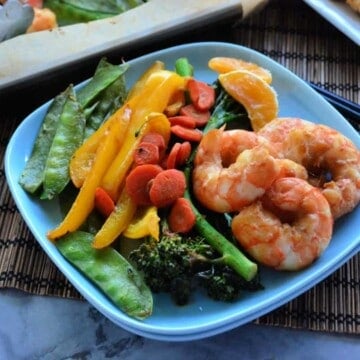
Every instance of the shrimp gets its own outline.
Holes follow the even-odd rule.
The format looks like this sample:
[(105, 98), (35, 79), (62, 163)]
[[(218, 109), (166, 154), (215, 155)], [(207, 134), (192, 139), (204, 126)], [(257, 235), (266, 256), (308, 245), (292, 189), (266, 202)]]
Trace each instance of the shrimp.
[(266, 140), (249, 131), (241, 130), (233, 130), (215, 129), (210, 131), (205, 135), (200, 143), (194, 160), (193, 181), (193, 190), (196, 197), (203, 206), (216, 212), (232, 212), (237, 211), (262, 196), (271, 185), (275, 179), (281, 176), (292, 176), (307, 177), (307, 171), (301, 166), (285, 159), (278, 160), (271, 155), (271, 148)]
[(358, 204), (360, 200), (360, 153), (352, 141), (334, 129), (324, 125), (316, 124), (300, 119), (279, 118), (273, 121), (260, 130), (258, 134), (268, 139), (278, 153), (277, 157), (290, 159), (304, 166), (312, 176), (309, 177), (309, 182), (321, 188), (323, 194), (328, 201), (330, 205), (333, 216), (336, 219), (353, 210)]
[(319, 257), (328, 246), (333, 232), (333, 219), (329, 204), (319, 189), (311, 185), (305, 180), (297, 178), (284, 178), (277, 179), (266, 193), (264, 197), (244, 208), (233, 218), (231, 226), (234, 236), (242, 247), (261, 264), (280, 270), (296, 271), (307, 267)]

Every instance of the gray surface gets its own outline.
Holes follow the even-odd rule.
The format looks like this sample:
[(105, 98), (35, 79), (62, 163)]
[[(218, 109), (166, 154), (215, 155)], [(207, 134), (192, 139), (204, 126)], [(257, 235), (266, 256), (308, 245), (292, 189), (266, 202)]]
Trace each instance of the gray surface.
[(120, 328), (105, 318), (87, 302), (83, 301), (29, 295), (15, 290), (0, 290), (0, 360), (33, 359), (79, 359), (83, 360), (98, 359), (122, 359), (126, 360), (149, 359), (194, 359), (198, 360), (233, 359), (269, 360), (274, 359), (327, 359), (360, 359), (360, 336), (353, 336), (280, 328), (250, 324), (238, 328), (234, 330), (211, 338), (189, 342), (162, 342), (139, 337)]

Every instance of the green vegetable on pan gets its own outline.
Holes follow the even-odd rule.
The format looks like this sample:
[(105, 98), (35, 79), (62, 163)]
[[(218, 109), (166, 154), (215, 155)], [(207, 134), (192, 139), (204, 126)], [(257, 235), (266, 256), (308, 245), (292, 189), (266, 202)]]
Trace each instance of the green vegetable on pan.
[(25, 168), (20, 176), (19, 183), (24, 189), (30, 193), (34, 193), (41, 187), (44, 176), (45, 163), (53, 140), (65, 102), (68, 96), (70, 89), (68, 88), (63, 92), (55, 97), (54, 101), (50, 105), (46, 114), (33, 148), (31, 155), (26, 164)]
[(86, 119), (83, 111), (78, 101), (77, 101), (75, 92), (72, 85), (70, 85), (70, 93), (65, 103), (50, 150), (48, 154), (44, 171), (43, 192), (40, 197), (43, 199), (51, 199), (62, 191), (69, 182), (70, 178), (69, 171), (69, 164), (71, 157), (76, 149), (79, 147), (83, 140), (85, 124)]
[(153, 302), (152, 293), (145, 283), (141, 275), (129, 262), (114, 249), (109, 247), (100, 250), (92, 248), (93, 235), (86, 232), (78, 231), (65, 236), (56, 242), (57, 247), (64, 257), (82, 272), (86, 276), (91, 280), (121, 309), (128, 315), (138, 319), (144, 319), (152, 314)]
[(44, 7), (49, 8), (56, 13), (57, 20), (60, 25), (67, 25), (81, 22), (85, 22), (102, 19), (120, 14), (142, 4), (147, 1), (139, 0), (95, 0), (90, 0), (86, 1), (82, 0), (44, 0)]

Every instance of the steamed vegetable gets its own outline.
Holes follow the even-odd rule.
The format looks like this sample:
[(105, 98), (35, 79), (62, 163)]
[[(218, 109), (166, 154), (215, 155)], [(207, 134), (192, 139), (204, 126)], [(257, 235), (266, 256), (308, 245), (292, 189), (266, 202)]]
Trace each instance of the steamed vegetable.
[(152, 293), (144, 281), (141, 274), (123, 257), (114, 249), (110, 247), (102, 250), (97, 250), (92, 247), (93, 235), (86, 232), (78, 231), (80, 232), (74, 232), (61, 239), (55, 244), (64, 257), (80, 270), (83, 274), (96, 284), (117, 306), (130, 316), (140, 319), (143, 319), (151, 315), (153, 306)]
[(131, 9), (142, 4), (147, 1), (139, 0), (110, 0), (106, 1), (102, 0), (98, 1), (94, 0), (44, 0), (44, 6), (51, 9), (56, 14), (59, 25), (67, 25), (81, 22), (85, 22), (102, 19), (114, 16)]
[(210, 297), (216, 300), (231, 301), (237, 298), (241, 290), (259, 289), (261, 286), (256, 279), (250, 282), (246, 281), (230, 268), (227, 262), (226, 256), (221, 256), (208, 242), (201, 234), (189, 234), (183, 236), (170, 230), (164, 218), (161, 223), (161, 234), (159, 242), (149, 238), (136, 249), (130, 252), (129, 259), (143, 273), (146, 282), (154, 293), (165, 292), (170, 293), (176, 303), (182, 305), (188, 303), (196, 285), (205, 289)]
[(25, 168), (21, 174), (19, 182), (22, 187), (29, 193), (35, 193), (42, 185), (44, 178), (44, 172), (47, 158), (60, 118), (66, 100), (70, 89), (68, 87), (65, 91), (56, 96), (52, 103), (51, 103), (43, 121), (31, 153), (31, 155), (26, 164)]
[(69, 162), (75, 150), (79, 147), (83, 140), (86, 119), (80, 104), (77, 100), (75, 92), (70, 84), (70, 93), (65, 102), (48, 155), (45, 164), (44, 174), (42, 199), (51, 199), (65, 188), (70, 179), (69, 172)]

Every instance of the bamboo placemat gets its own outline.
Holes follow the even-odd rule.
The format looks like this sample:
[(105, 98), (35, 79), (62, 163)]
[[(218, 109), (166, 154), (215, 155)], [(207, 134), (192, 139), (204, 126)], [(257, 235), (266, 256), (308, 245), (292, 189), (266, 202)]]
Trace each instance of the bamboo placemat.
[[(359, 104), (360, 100), (359, 82), (360, 76), (360, 50), (356, 45), (301, 1), (272, 1), (265, 9), (242, 22), (231, 22), (216, 24), (206, 30), (206, 35), (192, 33), (190, 41), (219, 40), (231, 42), (250, 47), (269, 56), (291, 70), (304, 79), (313, 82)], [(16, 288), (35, 294), (81, 299), (80, 295), (56, 268), (34, 239), (17, 210), (6, 183), (3, 160), (6, 146), (15, 128), (22, 120), (21, 116), (0, 114), (0, 155), (1, 159), (0, 180), (0, 288)], [(297, 298), (269, 314), (257, 319), (254, 323), (314, 330), (353, 334), (360, 334), (360, 254), (357, 254), (338, 270), (316, 286)], [(186, 35), (167, 40), (158, 46), (168, 46), (183, 42), (190, 42)]]

